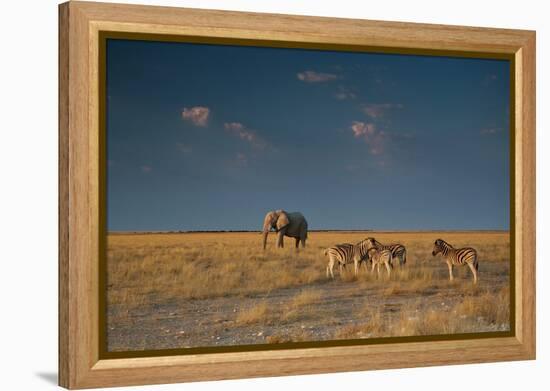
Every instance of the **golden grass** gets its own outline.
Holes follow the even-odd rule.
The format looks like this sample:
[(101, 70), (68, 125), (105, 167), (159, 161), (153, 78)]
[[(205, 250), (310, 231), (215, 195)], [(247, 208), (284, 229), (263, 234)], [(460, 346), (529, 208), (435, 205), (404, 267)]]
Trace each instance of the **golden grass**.
[[(390, 279), (391, 282), (415, 281), (416, 286), (402, 287), (393, 284), (395, 290), (418, 291), (435, 279), (434, 267), (446, 273), (444, 262), (439, 258), (432, 258), (431, 253), (434, 238), (443, 237), (456, 246), (470, 245), (478, 249), (481, 274), (484, 263), (507, 260), (508, 233), (484, 233), (478, 236), (467, 233), (390, 233), (358, 232), (312, 232), (308, 241), (308, 247), (296, 253), (289, 240), (285, 249), (274, 249), (275, 236), (271, 235), (270, 247), (264, 252), (261, 247), (261, 236), (256, 233), (200, 233), (178, 234), (117, 234), (108, 236), (108, 304), (138, 305), (148, 303), (153, 295), (157, 299), (197, 299), (230, 295), (245, 295), (267, 293), (275, 289), (305, 285), (325, 281), (325, 271), (327, 260), (323, 253), (324, 249), (338, 242), (357, 242), (367, 236), (374, 236), (382, 242), (399, 242), (406, 245), (408, 262), (405, 267), (395, 266)], [(359, 277), (354, 276), (352, 264), (347, 266), (342, 277), (346, 281), (377, 281), (383, 284), (387, 279), (384, 270), (380, 277), (361, 268)]]
[(315, 303), (321, 299), (322, 293), (321, 291), (312, 289), (308, 289), (301, 292), (294, 297), (292, 301), (292, 307), (297, 308)]
[(507, 323), (510, 317), (510, 310), (509, 301), (510, 299), (508, 286), (497, 292), (492, 292), (488, 291), (478, 296), (468, 296), (464, 298), (464, 300), (457, 304), (453, 312), (459, 316), (468, 317), (478, 317), (486, 323), (493, 325), (499, 325)]
[(390, 324), (390, 318), (381, 311), (375, 309), (370, 306), (366, 306), (360, 313), (360, 318), (362, 319), (362, 323), (357, 323), (349, 324), (337, 329), (334, 335), (334, 339), (354, 339), (371, 337), (376, 336), (385, 336)]
[(260, 245), (260, 235), (250, 234), (209, 234), (111, 235), (108, 239), (108, 268), (109, 304), (140, 304), (148, 301), (150, 297), (198, 299), (231, 295), (244, 295), (267, 293), (272, 290), (287, 287), (304, 286), (324, 279), (324, 260), (318, 248), (312, 247), (302, 250), (297, 254), (290, 248), (281, 250), (271, 249), (263, 252)]
[(347, 325), (335, 330), (334, 339), (345, 339), (426, 335), (435, 335), (479, 332), (479, 330), (492, 331), (503, 331), (509, 329), (510, 314), (509, 287), (504, 287), (499, 290), (472, 293), (460, 298), (451, 308), (432, 306), (428, 308), (419, 298), (410, 301), (408, 305), (401, 306), (397, 315), (393, 315), (383, 308), (375, 308), (371, 305), (367, 304), (359, 314), (362, 322)]
[(313, 336), (308, 330), (300, 329), (292, 333), (276, 333), (265, 337), (265, 342), (269, 344), (285, 343), (290, 342), (296, 342), (313, 341)]
[(266, 302), (262, 302), (252, 307), (242, 310), (238, 315), (236, 319), (237, 324), (249, 324), (262, 322), (263, 324), (269, 320), (268, 305)]
[(315, 310), (311, 306), (320, 301), (322, 296), (322, 291), (311, 289), (306, 289), (296, 295), (285, 305), (280, 308), (280, 314), (279, 319), (284, 322), (288, 323), (293, 322), (310, 317), (314, 314)]
[[(261, 235), (254, 233), (115, 234), (108, 236), (107, 304), (113, 317), (130, 323), (130, 311), (153, 305), (171, 303), (175, 305), (181, 301), (233, 299), (238, 310), (228, 318), (239, 328), (268, 325), (272, 328), (284, 325), (286, 331), (270, 332), (261, 338), (268, 343), (309, 340), (316, 337), (299, 326), (306, 324), (311, 327), (323, 325), (331, 329), (331, 338), (360, 338), (469, 332), (481, 330), (501, 330), (509, 326), (509, 288), (500, 288), (503, 282), (486, 283), (488, 269), (509, 260), (509, 237), (508, 233), (434, 232), (383, 233), (369, 232), (310, 232), (307, 247), (296, 253), (291, 240), (285, 239), (286, 249), (275, 249), (275, 235), (270, 235), (268, 249), (264, 252), (261, 247)], [(334, 243), (357, 242), (371, 235), (384, 243), (400, 242), (407, 247), (407, 264), (403, 268), (396, 263), (389, 279), (383, 267), (379, 276), (361, 267), (359, 275), (354, 275), (353, 265), (348, 265), (341, 277), (336, 266), (334, 281), (324, 275), (328, 260), (323, 251)], [(480, 266), (480, 283), (474, 286), (468, 267), (455, 268), (455, 281), (449, 282), (447, 267), (441, 257), (431, 257), (433, 240), (443, 238), (457, 247), (472, 246), (478, 250)], [(346, 308), (345, 314), (352, 322), (340, 322), (339, 315), (323, 307), (343, 285), (347, 289), (344, 298), (353, 297), (366, 302), (363, 309)], [(278, 300), (270, 300), (276, 291)], [(435, 305), (440, 301), (445, 301), (445, 306)]]

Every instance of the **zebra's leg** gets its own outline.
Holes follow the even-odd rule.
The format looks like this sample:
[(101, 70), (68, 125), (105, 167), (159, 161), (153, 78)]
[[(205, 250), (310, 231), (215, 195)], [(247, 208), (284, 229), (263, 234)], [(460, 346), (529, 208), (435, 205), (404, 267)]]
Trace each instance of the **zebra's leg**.
[(449, 275), (450, 281), (453, 281), (454, 277), (453, 276), (453, 267), (452, 263), (448, 261), (447, 263), (449, 271)]
[(343, 267), (344, 267), (346, 266), (341, 264), (343, 263), (339, 263), (339, 267), (340, 277), (342, 277), (343, 271)]
[(358, 265), (359, 267), (358, 260), (356, 259), (354, 259), (354, 275), (357, 276), (358, 274)]
[(392, 276), (391, 275), (391, 268), (388, 260), (387, 262), (386, 260), (385, 264), (387, 271), (388, 277)]
[[(334, 259), (331, 257), (329, 261), (330, 274), (332, 279), (334, 279), (334, 275), (333, 270), (335, 263)], [(327, 278), (328, 276), (328, 270), (327, 272)]]
[(477, 283), (477, 271), (473, 263), (468, 263), (468, 265), (470, 269), (472, 272), (474, 280), (474, 283)]

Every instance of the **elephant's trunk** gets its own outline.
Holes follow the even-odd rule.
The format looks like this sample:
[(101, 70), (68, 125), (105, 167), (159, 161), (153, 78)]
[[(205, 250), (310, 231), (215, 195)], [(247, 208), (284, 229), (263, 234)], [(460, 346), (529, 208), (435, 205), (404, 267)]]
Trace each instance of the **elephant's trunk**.
[(263, 233), (263, 247), (264, 251), (266, 249), (267, 239), (269, 231), (268, 230), (264, 230)]

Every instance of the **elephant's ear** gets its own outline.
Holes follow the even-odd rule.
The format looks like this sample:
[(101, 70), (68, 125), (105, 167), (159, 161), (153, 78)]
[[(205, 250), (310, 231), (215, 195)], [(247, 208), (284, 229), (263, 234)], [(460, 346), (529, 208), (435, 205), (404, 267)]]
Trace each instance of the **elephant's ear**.
[(270, 230), (271, 228), (273, 223), (274, 217), (274, 212), (272, 211), (267, 213), (264, 219), (263, 230), (265, 232), (271, 231)]
[(277, 230), (280, 230), (285, 227), (290, 223), (287, 213), (283, 211), (282, 210), (279, 214), (276, 224), (277, 228)]

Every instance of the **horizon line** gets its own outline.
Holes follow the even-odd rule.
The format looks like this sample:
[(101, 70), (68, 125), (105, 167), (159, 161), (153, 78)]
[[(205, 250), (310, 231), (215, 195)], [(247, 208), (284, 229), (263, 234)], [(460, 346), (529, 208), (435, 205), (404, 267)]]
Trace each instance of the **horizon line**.
[[(312, 229), (307, 232), (377, 232), (381, 233), (404, 232), (510, 232), (510, 229), (396, 229), (394, 230), (382, 229)], [(170, 234), (193, 233), (250, 233), (254, 232), (259, 233), (264, 232), (260, 229), (255, 230), (122, 230), (118, 231), (116, 230), (112, 231), (106, 230), (107, 234)], [(269, 231), (275, 233), (275, 231)]]

